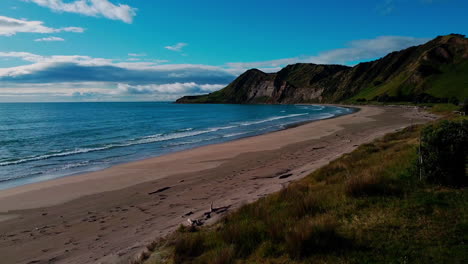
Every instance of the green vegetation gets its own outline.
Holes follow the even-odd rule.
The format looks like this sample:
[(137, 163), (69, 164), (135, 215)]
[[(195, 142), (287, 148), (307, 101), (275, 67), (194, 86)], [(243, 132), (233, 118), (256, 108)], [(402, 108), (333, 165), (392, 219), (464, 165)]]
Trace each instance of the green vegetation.
[(391, 53), (375, 61), (361, 63), (353, 67), (349, 67), (338, 65), (320, 65), (309, 63), (299, 63), (287, 66), (276, 73), (265, 73), (255, 69), (247, 71), (222, 90), (207, 95), (197, 96), (186, 96), (176, 101), (180, 103), (292, 103), (319, 102), (334, 103), (338, 102), (351, 103), (360, 103), (370, 101), (374, 101), (386, 103), (405, 102), (418, 103), (450, 103), (457, 104), (468, 98), (468, 39), (463, 35), (451, 34), (444, 36), (440, 36), (422, 45)]
[(427, 80), (427, 86), (431, 87), (426, 91), (433, 96), (440, 98), (448, 98), (455, 97), (462, 101), (466, 98), (468, 98), (468, 60), (465, 59), (462, 63), (458, 64), (451, 65), (451, 64), (441, 66), (441, 72), (444, 74), (437, 75), (432, 77)]
[(439, 124), (434, 125), (430, 125), (422, 131), (421, 144), (421, 159), (422, 163), (421, 170), (422, 175), (429, 181), (435, 183), (452, 186), (466, 186), (468, 183), (467, 166), (468, 146), (468, 122), (462, 120), (459, 122), (454, 122), (444, 121)]
[(372, 85), (365, 89), (364, 89), (356, 95), (351, 98), (350, 101), (361, 99), (366, 99), (368, 102), (379, 96), (386, 94), (390, 96), (397, 96), (400, 92), (400, 88), (403, 84), (409, 77), (402, 73), (395, 77), (391, 80), (387, 82), (382, 84), (379, 82), (377, 86)]
[(447, 103), (445, 104), (436, 104), (432, 106), (431, 111), (434, 113), (438, 113), (442, 114), (449, 113), (455, 111), (461, 110), (460, 106), (452, 104)]
[[(437, 70), (438, 73), (431, 76), (422, 82), (416, 83), (412, 83), (408, 81), (409, 77), (407, 72), (402, 73), (386, 82), (375, 86), (370, 86), (346, 101), (353, 102), (360, 100), (371, 101), (408, 102), (459, 102), (468, 97), (468, 61), (465, 60), (459, 64), (449, 64), (441, 65)], [(386, 101), (381, 99), (386, 97)]]
[[(468, 259), (468, 194), (464, 188), (447, 187), (436, 183), (445, 183), (446, 175), (423, 170), (425, 176), (421, 179), (418, 164), (419, 136), (423, 135), (423, 152), (443, 142), (454, 142), (458, 137), (445, 136), (440, 142), (441, 135), (459, 131), (453, 123), (427, 127), (411, 127), (360, 147), (351, 153), (343, 156), (279, 192), (242, 207), (212, 227), (196, 228), (181, 227), (172, 237), (154, 247), (154, 254), (149, 258), (148, 263), (466, 263)], [(466, 140), (464, 144), (464, 161), (466, 165)], [(430, 161), (438, 162), (436, 157)]]

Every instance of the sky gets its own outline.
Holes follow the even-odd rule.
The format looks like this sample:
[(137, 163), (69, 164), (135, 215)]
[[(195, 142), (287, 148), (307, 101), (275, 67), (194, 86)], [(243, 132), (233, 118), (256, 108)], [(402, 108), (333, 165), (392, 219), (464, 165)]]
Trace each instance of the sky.
[(257, 68), (267, 72), (274, 72), (287, 65), (300, 62), (351, 65), (380, 58), (390, 52), (421, 44), (439, 35), (454, 33), (468, 34), (468, 0), (329, 0), (325, 1), (305, 0), (240, 0), (232, 1), (202, 0), (0, 0), (0, 102), (63, 102), (86, 101), (172, 101), (184, 95), (209, 93), (223, 88), (245, 70)]

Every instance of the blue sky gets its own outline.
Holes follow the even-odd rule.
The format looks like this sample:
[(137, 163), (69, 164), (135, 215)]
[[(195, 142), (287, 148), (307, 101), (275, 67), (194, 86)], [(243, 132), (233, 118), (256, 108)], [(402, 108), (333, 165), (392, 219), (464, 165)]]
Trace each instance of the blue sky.
[(0, 101), (102, 101), (173, 100), (182, 95), (206, 93), (222, 88), (246, 69), (258, 68), (271, 73), (288, 64), (302, 62), (352, 65), (381, 57), (392, 51), (423, 43), (437, 36), (452, 33), (466, 34), (468, 29), (468, 0), (372, 0), (349, 1), (277, 0), (239, 0), (233, 1), (191, 0), (1, 0), (0, 5)]

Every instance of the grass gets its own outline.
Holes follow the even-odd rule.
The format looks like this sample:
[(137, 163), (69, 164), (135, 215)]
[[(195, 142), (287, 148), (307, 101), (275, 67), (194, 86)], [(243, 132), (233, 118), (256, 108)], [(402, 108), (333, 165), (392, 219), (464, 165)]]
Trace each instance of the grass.
[(438, 76), (431, 77), (427, 82), (431, 88), (426, 91), (430, 94), (436, 97), (442, 98), (444, 97), (448, 98), (453, 97), (457, 97), (461, 102), (468, 97), (468, 61), (461, 62), (463, 63), (452, 65), (444, 65), (440, 67), (443, 73)]
[(279, 192), (242, 207), (213, 226), (194, 230), (183, 228), (153, 249), (153, 257), (146, 263), (466, 263), (468, 258), (468, 196), (465, 189), (452, 189), (429, 184), (419, 180), (416, 166), (418, 138), (421, 127), (411, 127), (360, 147), (351, 153), (343, 156)]
[(401, 73), (388, 81), (388, 82), (377, 85), (376, 86), (372, 85), (363, 89), (357, 94), (345, 100), (345, 101), (350, 103), (357, 102), (358, 99), (365, 99), (368, 101), (373, 100), (376, 96), (380, 96), (384, 94), (391, 96), (396, 96), (401, 95), (406, 96), (423, 92), (425, 92), (437, 98), (450, 98), (454, 97), (461, 101), (461, 102), (468, 97), (468, 70), (468, 61), (460, 59), (459, 63), (437, 65), (437, 69), (441, 72), (428, 77), (416, 84), (407, 81), (411, 76), (405, 72)]
[(459, 111), (461, 107), (453, 104), (448, 103), (446, 104), (434, 104), (431, 109), (431, 112), (438, 114), (448, 114), (454, 111)]
[(403, 83), (409, 78), (403, 73), (401, 73), (390, 81), (381, 85), (377, 86), (371, 86), (361, 91), (356, 95), (355, 95), (351, 98), (347, 100), (350, 101), (355, 101), (356, 99), (363, 98), (367, 100), (372, 100), (374, 97), (385, 94), (385, 93), (392, 96), (396, 96), (403, 85)]

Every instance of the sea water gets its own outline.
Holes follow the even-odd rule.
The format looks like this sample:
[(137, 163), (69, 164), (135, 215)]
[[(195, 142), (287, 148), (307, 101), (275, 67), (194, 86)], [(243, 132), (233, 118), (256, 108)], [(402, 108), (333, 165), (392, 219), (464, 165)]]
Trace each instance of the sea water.
[(117, 103), (0, 103), (0, 190), (35, 182), (103, 169), (113, 165), (152, 157), (205, 145), (219, 143), (280, 130), (296, 123), (324, 119), (351, 113), (352, 109), (330, 106), (298, 105), (235, 105), (205, 104), (197, 105), (151, 102)]

